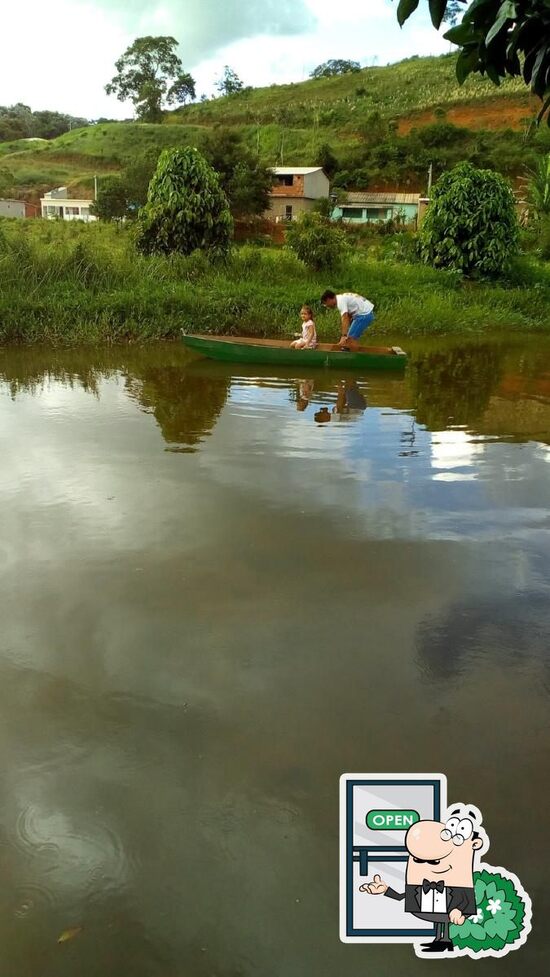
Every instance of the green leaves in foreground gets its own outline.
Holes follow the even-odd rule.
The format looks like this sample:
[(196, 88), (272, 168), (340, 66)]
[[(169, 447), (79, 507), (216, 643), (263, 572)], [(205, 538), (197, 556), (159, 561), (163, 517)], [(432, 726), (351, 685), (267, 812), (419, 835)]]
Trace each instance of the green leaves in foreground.
[(469, 163), (462, 163), (440, 177), (432, 191), (431, 202), (419, 234), (420, 252), (423, 260), (437, 268), (444, 268), (460, 271), (467, 276), (497, 276), (506, 270), (517, 251), (519, 232), (513, 192), (505, 179), (494, 171), (477, 169)]
[[(550, 126), (550, 5), (549, 0), (428, 0), (432, 23), (438, 30), (443, 20), (454, 24), (461, 13), (462, 21), (447, 31), (444, 37), (460, 48), (457, 66), (457, 76), (461, 85), (470, 73), (477, 72), (488, 76), (497, 86), (502, 78), (522, 76), (533, 92), (543, 100), (539, 121), (546, 115)], [(396, 11), (401, 27), (419, 5), (419, 0), (400, 0)]]
[(150, 183), (147, 202), (140, 212), (138, 220), (137, 248), (145, 254), (166, 254), (177, 253), (188, 255), (198, 249), (205, 250), (214, 255), (225, 255), (229, 249), (232, 237), (233, 224), (227, 199), (220, 185), (217, 174), (197, 150), (189, 147), (184, 149), (168, 149), (161, 154), (156, 171)]

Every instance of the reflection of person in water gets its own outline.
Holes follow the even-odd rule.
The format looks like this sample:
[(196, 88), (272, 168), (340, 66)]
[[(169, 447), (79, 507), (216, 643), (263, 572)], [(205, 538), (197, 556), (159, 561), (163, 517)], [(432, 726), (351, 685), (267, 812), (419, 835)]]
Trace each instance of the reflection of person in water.
[(336, 405), (332, 408), (332, 413), (342, 416), (347, 416), (361, 413), (366, 409), (367, 405), (366, 401), (358, 386), (356, 381), (352, 379), (340, 382), (338, 388)]
[(315, 413), (314, 417), (315, 423), (325, 423), (330, 422), (331, 418), (330, 412), (327, 407), (323, 407)]
[(304, 411), (308, 406), (312, 396), (314, 384), (312, 380), (299, 380), (299, 386), (297, 402), (297, 411)]

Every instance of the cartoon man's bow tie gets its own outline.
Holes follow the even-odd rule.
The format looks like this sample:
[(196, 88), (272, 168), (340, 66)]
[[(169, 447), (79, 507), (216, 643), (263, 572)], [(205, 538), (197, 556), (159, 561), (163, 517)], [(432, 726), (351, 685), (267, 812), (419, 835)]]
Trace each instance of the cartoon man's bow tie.
[(423, 891), (426, 895), (430, 890), (436, 890), (441, 894), (444, 890), (444, 881), (442, 880), (435, 882), (424, 879), (422, 886)]

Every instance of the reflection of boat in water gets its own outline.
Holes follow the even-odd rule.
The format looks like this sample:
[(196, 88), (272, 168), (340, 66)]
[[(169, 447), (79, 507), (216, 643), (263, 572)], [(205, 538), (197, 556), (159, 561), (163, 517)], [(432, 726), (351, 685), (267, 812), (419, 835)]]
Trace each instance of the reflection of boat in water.
[(402, 370), (407, 362), (407, 355), (398, 347), (360, 347), (355, 351), (343, 351), (337, 346), (329, 344), (320, 344), (314, 349), (292, 349), (287, 341), (237, 337), (217, 336), (208, 336), (182, 333), (182, 339), (185, 346), (211, 359), (219, 360), (231, 363), (249, 363), (254, 364), (319, 367), (329, 367), (341, 369), (392, 370)]

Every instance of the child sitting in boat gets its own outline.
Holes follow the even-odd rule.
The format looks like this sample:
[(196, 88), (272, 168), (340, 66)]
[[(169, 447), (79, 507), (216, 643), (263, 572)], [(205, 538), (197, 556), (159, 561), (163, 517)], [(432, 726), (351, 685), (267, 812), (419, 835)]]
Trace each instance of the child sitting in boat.
[(294, 334), (298, 337), (291, 343), (291, 347), (295, 349), (314, 349), (317, 345), (316, 327), (313, 318), (313, 313), (310, 306), (305, 305), (301, 307), (300, 315), (302, 322), (302, 334)]

